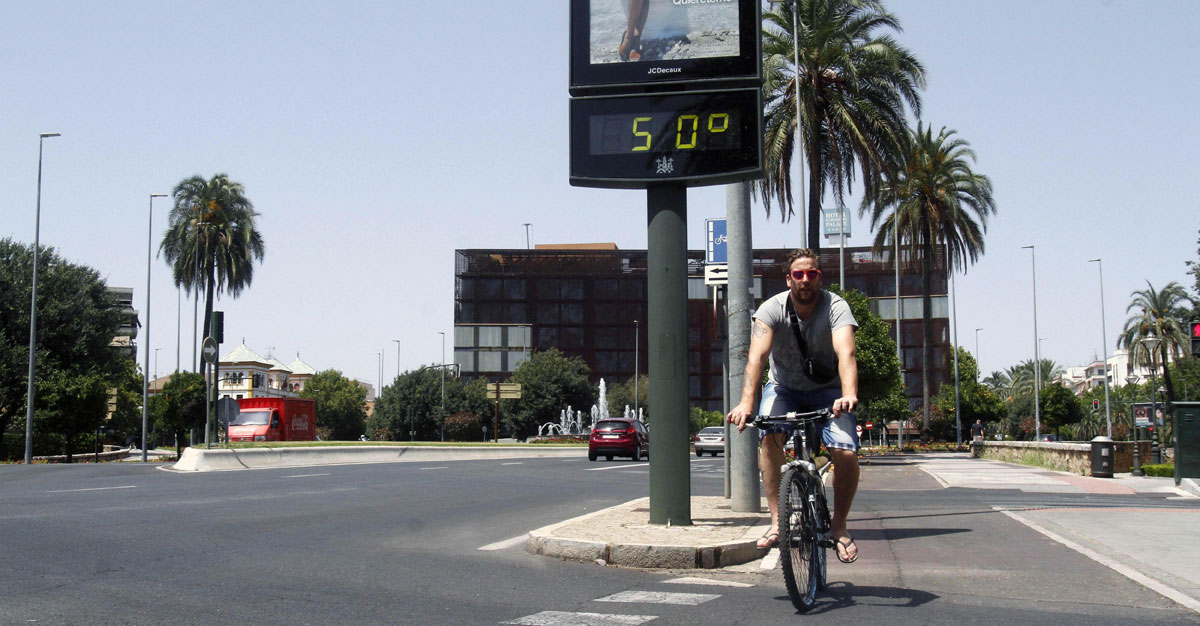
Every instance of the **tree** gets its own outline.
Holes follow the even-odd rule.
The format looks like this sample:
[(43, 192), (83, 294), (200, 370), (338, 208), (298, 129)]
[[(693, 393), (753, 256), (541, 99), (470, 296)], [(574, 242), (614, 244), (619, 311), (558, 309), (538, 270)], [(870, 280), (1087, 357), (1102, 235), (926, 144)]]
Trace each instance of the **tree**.
[(107, 405), (109, 377), (98, 371), (71, 372), (67, 370), (59, 369), (37, 379), (37, 396), (40, 400), (35, 410), (36, 431), (40, 433), (42, 441), (49, 439), (61, 445), (61, 452), (66, 455), (68, 463), (72, 463), (79, 435), (96, 433), (105, 418)]
[(638, 378), (638, 382), (636, 386), (636, 393), (638, 401), (634, 403), (635, 385), (632, 377), (608, 388), (607, 396), (610, 412), (616, 416), (622, 415), (627, 405), (632, 413), (636, 408), (640, 409), (648, 422), (650, 411), (650, 403), (649, 380), (647, 374), (640, 374)]
[[(959, 373), (959, 391), (958, 406), (962, 413), (956, 424), (965, 430), (977, 419), (986, 423), (998, 421), (1003, 418), (1006, 412), (1003, 399), (992, 388), (978, 382), (978, 366), (973, 356), (959, 345), (958, 349)], [(944, 427), (934, 429), (937, 437), (949, 440), (957, 440), (955, 413), (955, 390), (952, 379), (948, 384), (943, 385), (935, 401), (935, 405), (948, 420)]]
[(558, 350), (553, 349), (535, 352), (514, 371), (511, 380), (522, 385), (522, 397), (518, 400), (510, 400), (512, 409), (505, 422), (506, 429), (518, 436), (526, 436), (536, 433), (539, 425), (549, 422), (559, 423), (562, 410), (568, 407), (586, 412), (597, 401), (597, 389), (589, 381), (590, 370), (585, 362), (578, 356), (568, 357)]
[(1084, 417), (1083, 405), (1080, 398), (1060, 384), (1052, 384), (1045, 387), (1041, 390), (1039, 401), (1042, 426), (1054, 429), (1057, 435), (1063, 426), (1073, 425), (1081, 421)]
[[(1155, 360), (1161, 365), (1168, 407), (1175, 397), (1173, 383), (1168, 370), (1169, 357), (1179, 357), (1190, 353), (1190, 338), (1185, 330), (1185, 320), (1190, 316), (1190, 308), (1196, 305), (1196, 301), (1189, 297), (1183, 287), (1173, 281), (1167, 284), (1161, 291), (1147, 281), (1147, 289), (1133, 291), (1125, 313), (1135, 312), (1127, 320), (1123, 330), (1118, 338), (1118, 347), (1128, 348), (1131, 361), (1144, 365), (1152, 365)], [(1151, 354), (1142, 341), (1148, 338), (1155, 338), (1159, 340), (1156, 359), (1151, 358)]]
[(305, 384), (305, 388), (299, 393), (300, 397), (316, 400), (316, 426), (322, 438), (333, 440), (355, 440), (364, 434), (366, 415), (365, 410), (366, 390), (354, 381), (347, 378), (338, 370), (330, 369), (315, 373)]
[(402, 441), (414, 437), (418, 440), (441, 440), (444, 420), (450, 415), (465, 413), (482, 417), (491, 415), (491, 404), (486, 397), (486, 380), (480, 379), (465, 382), (456, 376), (446, 375), (437, 367), (424, 367), (400, 374), (391, 385), (385, 387), (376, 402), (374, 414), (367, 421), (368, 435), (373, 439)]
[(1198, 238), (1197, 243), (1198, 248), (1197, 253), (1198, 257), (1198, 261), (1187, 261), (1188, 273), (1192, 275), (1194, 281), (1192, 289), (1195, 295), (1193, 302), (1192, 319), (1200, 319), (1200, 238)]
[[(132, 359), (108, 346), (121, 327), (122, 312), (96, 269), (66, 261), (52, 248), (43, 246), (39, 253), (37, 356), (35, 379), (35, 414), (42, 406), (40, 381), (56, 378), (65, 372), (74, 376), (90, 373), (108, 377), (110, 387), (123, 387), (121, 372), (127, 372)], [(11, 434), (6, 445), (0, 445), (0, 458), (12, 458), (22, 452), (28, 378), (30, 312), (33, 248), (8, 238), (0, 239), (0, 434)], [(42, 439), (35, 424), (35, 451)]]
[[(800, 98), (801, 133), (809, 181), (808, 246), (819, 249), (819, 226), (824, 189), (827, 183), (840, 203), (852, 186), (857, 165), (867, 197), (873, 196), (889, 164), (896, 160), (907, 140), (905, 104), (919, 116), (921, 102), (919, 92), (925, 85), (925, 70), (913, 55), (883, 30), (900, 30), (899, 21), (876, 0), (797, 0), (777, 5), (777, 11), (763, 13), (764, 120), (767, 172), (758, 188), (769, 216), (773, 199), (779, 203), (782, 220), (792, 216), (792, 157), (796, 147), (796, 100)], [(798, 19), (799, 34), (793, 32), (794, 14)], [(794, 62), (798, 42), (799, 65)]]
[(203, 429), (206, 423), (205, 406), (205, 387), (204, 378), (201, 374), (192, 372), (175, 372), (164, 386), (160, 394), (162, 406), (161, 427), (175, 436), (177, 454), (182, 454), (183, 442), (187, 440), (188, 431), (195, 429)]
[(265, 251), (264, 242), (256, 227), (257, 215), (241, 184), (230, 180), (227, 174), (220, 173), (207, 181), (199, 176), (193, 176), (180, 182), (173, 191), (174, 205), (170, 214), (168, 227), (160, 246), (160, 252), (172, 267), (175, 284), (194, 294), (205, 290), (205, 309), (203, 321), (204, 338), (210, 335), (210, 321), (215, 293), (226, 293), (236, 298), (253, 281), (254, 259), (261, 262)]
[(858, 369), (858, 397), (862, 407), (857, 412), (867, 420), (889, 421), (906, 418), (909, 412), (895, 341), (889, 332), (887, 322), (871, 311), (869, 299), (865, 294), (855, 290), (844, 291), (838, 286), (833, 286), (829, 289), (846, 300), (858, 325), (855, 335), (856, 358)]
[(935, 138), (930, 129), (918, 124), (903, 155), (899, 167), (879, 189), (876, 197), (864, 199), (864, 208), (872, 202), (871, 227), (876, 233), (875, 250), (891, 249), (897, 236), (913, 257), (921, 262), (923, 292), (922, 399), (924, 428), (929, 428), (930, 376), (933, 369), (932, 336), (932, 273), (936, 246), (945, 246), (949, 271), (974, 263), (983, 252), (988, 217), (996, 212), (990, 179), (971, 170), (976, 156), (964, 139), (954, 137), (956, 131), (943, 128)]

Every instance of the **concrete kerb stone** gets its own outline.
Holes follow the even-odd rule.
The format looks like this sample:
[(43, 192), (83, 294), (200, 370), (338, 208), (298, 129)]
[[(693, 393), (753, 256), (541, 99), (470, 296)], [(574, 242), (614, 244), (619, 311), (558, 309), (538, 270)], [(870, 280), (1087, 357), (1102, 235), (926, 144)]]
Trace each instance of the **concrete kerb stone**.
[(526, 542), (527, 552), (564, 559), (646, 569), (712, 569), (743, 564), (760, 558), (767, 552), (756, 547), (757, 540), (770, 525), (764, 513), (735, 513), (729, 510), (729, 501), (718, 497), (693, 497), (693, 526), (669, 526), (648, 524), (648, 498), (643, 498), (531, 531)]
[(183, 472), (231, 471), (240, 470), (370, 463), (411, 462), (426, 462), (444, 460), (466, 460), (582, 456), (585, 451), (581, 448), (482, 447), (386, 446), (346, 446), (330, 447), (310, 446), (303, 447), (212, 449), (190, 447), (185, 449), (179, 461), (172, 466), (161, 468), (170, 471)]

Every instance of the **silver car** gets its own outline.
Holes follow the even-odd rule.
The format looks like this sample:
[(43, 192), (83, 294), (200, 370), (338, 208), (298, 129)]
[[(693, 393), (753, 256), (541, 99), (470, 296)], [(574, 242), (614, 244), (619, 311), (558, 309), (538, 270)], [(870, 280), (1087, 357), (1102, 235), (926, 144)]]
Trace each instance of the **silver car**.
[(697, 456), (702, 456), (706, 452), (714, 456), (725, 451), (725, 439), (723, 427), (705, 427), (694, 437), (694, 447)]

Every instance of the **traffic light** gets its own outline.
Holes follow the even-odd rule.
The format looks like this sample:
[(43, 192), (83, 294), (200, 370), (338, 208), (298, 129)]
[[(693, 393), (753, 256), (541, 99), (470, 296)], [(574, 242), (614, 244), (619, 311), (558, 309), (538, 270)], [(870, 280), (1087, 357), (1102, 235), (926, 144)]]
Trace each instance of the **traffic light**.
[(1093, 410), (1098, 410), (1099, 408), (1099, 400), (1097, 399), (1093, 399)]
[(1190, 323), (1191, 335), (1191, 354), (1194, 356), (1200, 356), (1200, 321), (1193, 321)]

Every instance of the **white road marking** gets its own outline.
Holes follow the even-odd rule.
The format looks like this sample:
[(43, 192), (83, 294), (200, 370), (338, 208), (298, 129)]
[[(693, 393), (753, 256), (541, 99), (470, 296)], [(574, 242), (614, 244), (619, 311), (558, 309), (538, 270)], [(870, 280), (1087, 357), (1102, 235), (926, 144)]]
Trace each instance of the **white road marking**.
[(105, 490), (126, 489), (138, 487), (134, 485), (128, 485), (126, 486), (103, 487), (91, 488), (86, 488), (63, 490), (46, 491), (45, 493), (62, 493), (81, 492)]
[(584, 471), (601, 471), (617, 469), (623, 469), (636, 468), (648, 465), (648, 462), (645, 463), (614, 465), (602, 467), (590, 468)]
[(1191, 610), (1200, 613), (1200, 602), (1193, 598), (1161, 582), (1151, 578), (1113, 559), (1109, 558), (1061, 536), (1032, 521), (1014, 513), (997, 507), (992, 507), (996, 510), (1059, 543), (1105, 566)]
[(501, 623), (528, 626), (636, 626), (654, 620), (657, 616), (637, 615), (615, 615), (595, 613), (548, 611), (538, 613)]
[(764, 558), (760, 561), (760, 569), (765, 570), (772, 570), (778, 567), (780, 555), (778, 548), (772, 548)]
[(716, 586), (739, 587), (743, 588), (748, 587), (753, 587), (754, 585), (748, 583), (744, 583), (733, 581), (727, 581), (704, 578), (692, 577), (682, 577), (663, 581), (664, 583), (677, 584), (690, 584)]
[(492, 551), (504, 549), (518, 545), (523, 543), (527, 540), (528, 534), (526, 534), (490, 544), (477, 548), (480, 551)]
[(597, 599), (598, 602), (643, 603), (695, 606), (718, 598), (721, 595), (713, 594), (679, 593), (669, 592), (634, 591), (625, 591)]
[(418, 469), (423, 470), (431, 470), (442, 469), (446, 469), (449, 467), (447, 466), (436, 466), (434, 467), (422, 467)]
[(301, 478), (306, 477), (327, 476), (332, 474), (330, 473), (318, 473), (314, 474), (308, 474), (294, 475), (282, 476), (282, 478)]
[(519, 465), (524, 463), (522, 462), (509, 462), (505, 463), (501, 463), (501, 465)]

